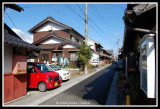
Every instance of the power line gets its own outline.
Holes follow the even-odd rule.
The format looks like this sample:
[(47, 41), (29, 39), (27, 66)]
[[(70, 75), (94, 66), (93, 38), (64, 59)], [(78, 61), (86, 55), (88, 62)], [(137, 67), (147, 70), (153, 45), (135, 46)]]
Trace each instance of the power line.
[[(74, 12), (76, 11), (72, 9), (69, 5), (65, 4), (68, 8), (69, 8), (77, 15), (82, 19), (84, 20), (85, 23), (85, 19), (80, 15), (76, 12)], [(106, 36), (104, 32), (93, 22), (95, 21), (91, 21), (93, 20), (88, 17), (88, 20), (89, 18), (91, 22), (94, 23), (95, 26)], [(90, 25), (92, 24), (87, 23), (92, 27), (94, 27)], [(112, 40), (110, 43), (113, 45)], [(105, 38), (107, 37), (102, 37)], [(95, 29), (94, 28), (94, 30), (95, 30)], [(96, 32), (97, 32), (97, 31), (96, 30)], [(108, 39), (107, 38), (107, 40), (108, 40)], [(110, 40), (111, 40), (111, 39), (110, 38)]]
[(85, 14), (82, 8), (77, 4), (77, 6), (78, 6), (80, 10), (83, 14), (85, 17)]
[(5, 12), (8, 17), (15, 27), (18, 29), (17, 27), (11, 18), (8, 14), (9, 13)]
[[(90, 20), (102, 33), (109, 38), (106, 40), (111, 41), (111, 44), (112, 44), (112, 40), (102, 31), (102, 29), (97, 26), (97, 24), (95, 24), (95, 22), (91, 19), (88, 17)], [(103, 37), (103, 38), (106, 38), (106, 37)], [(109, 39), (109, 40), (108, 40)]]
[[(102, 33), (106, 36), (106, 34), (101, 30), (103, 29), (100, 29), (97, 25), (96, 23), (95, 25), (95, 23), (92, 19), (88, 17), (89, 21), (90, 19), (91, 21)], [(81, 7), (77, 5), (83, 13), (85, 15), (84, 11), (80, 8)], [(110, 41), (112, 42), (111, 38)], [(109, 36), (108, 35), (108, 37), (109, 37)]]
[[(92, 19), (88, 17), (91, 21), (93, 23), (94, 23), (95, 26), (104, 34), (106, 34), (96, 25)], [(80, 8), (81, 7), (77, 5), (83, 13), (85, 15), (84, 11)], [(110, 40), (112, 43), (111, 39)], [(91, 26), (91, 25), (90, 24), (90, 26)], [(107, 35), (105, 35), (105, 36), (106, 36)]]
[[(17, 32), (12, 29), (21, 39), (27, 42), (26, 39), (23, 36), (24, 36), (19, 28), (16, 26), (16, 24), (13, 22), (12, 18), (8, 15), (7, 11), (4, 12), (5, 12), (8, 17), (12, 23), (16, 28), (17, 29)], [(29, 41), (28, 43), (30, 43)], [(17, 33), (18, 32), (18, 33)]]
[(65, 4), (66, 6), (70, 8), (73, 12), (85, 21), (85, 19), (72, 9), (69, 5)]
[[(103, 18), (102, 16), (99, 12), (96, 7), (92, 7), (93, 5), (90, 7), (95, 11), (96, 11), (100, 18), (107, 24), (108, 24), (113, 28), (115, 29), (113, 26), (108, 23), (106, 23), (105, 18), (104, 20), (104, 16)], [(110, 29), (112, 32), (111, 28), (107, 28)], [(115, 41), (115, 40), (114, 39), (114, 41)]]

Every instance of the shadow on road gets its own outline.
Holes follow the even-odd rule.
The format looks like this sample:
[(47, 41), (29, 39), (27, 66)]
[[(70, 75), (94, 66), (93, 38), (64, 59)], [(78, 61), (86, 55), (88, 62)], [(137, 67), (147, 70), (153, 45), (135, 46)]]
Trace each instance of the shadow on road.
[(84, 94), (83, 99), (89, 100), (93, 100), (97, 102), (98, 104), (103, 105), (104, 105), (108, 96), (109, 91), (112, 81), (114, 74), (114, 67), (110, 66), (109, 69), (107, 68), (104, 73), (94, 80), (85, 86), (83, 90), (80, 92), (85, 93), (87, 94)]

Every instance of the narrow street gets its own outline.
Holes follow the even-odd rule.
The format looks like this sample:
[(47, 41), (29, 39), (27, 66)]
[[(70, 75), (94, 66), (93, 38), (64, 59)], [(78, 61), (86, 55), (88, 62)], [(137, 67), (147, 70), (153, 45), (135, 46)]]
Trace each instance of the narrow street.
[(112, 81), (114, 74), (114, 65), (111, 64), (111, 65), (104, 69), (100, 71), (88, 78), (74, 86), (59, 94), (44, 102), (39, 105), (104, 105), (106, 101), (109, 91)]

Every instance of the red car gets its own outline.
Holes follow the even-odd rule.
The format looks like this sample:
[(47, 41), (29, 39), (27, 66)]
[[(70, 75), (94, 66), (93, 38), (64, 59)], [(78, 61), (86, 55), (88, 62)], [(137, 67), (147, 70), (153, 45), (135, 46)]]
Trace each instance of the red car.
[(48, 89), (54, 88), (60, 86), (62, 82), (60, 78), (59, 74), (53, 71), (44, 63), (40, 63), (28, 62), (27, 65), (27, 87), (30, 88), (36, 88), (40, 89), (38, 90), (43, 92), (46, 91)]

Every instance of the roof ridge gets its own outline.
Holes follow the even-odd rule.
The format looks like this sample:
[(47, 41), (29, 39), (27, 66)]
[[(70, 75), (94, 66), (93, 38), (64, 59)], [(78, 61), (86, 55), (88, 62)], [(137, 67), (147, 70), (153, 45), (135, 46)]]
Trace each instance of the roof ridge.
[(47, 16), (47, 18), (46, 18), (33, 27), (27, 32), (34, 33), (35, 28), (36, 29), (45, 23), (49, 21), (51, 22), (59, 25), (69, 29), (72, 29), (72, 27), (70, 27), (56, 20), (52, 17), (51, 16)]

